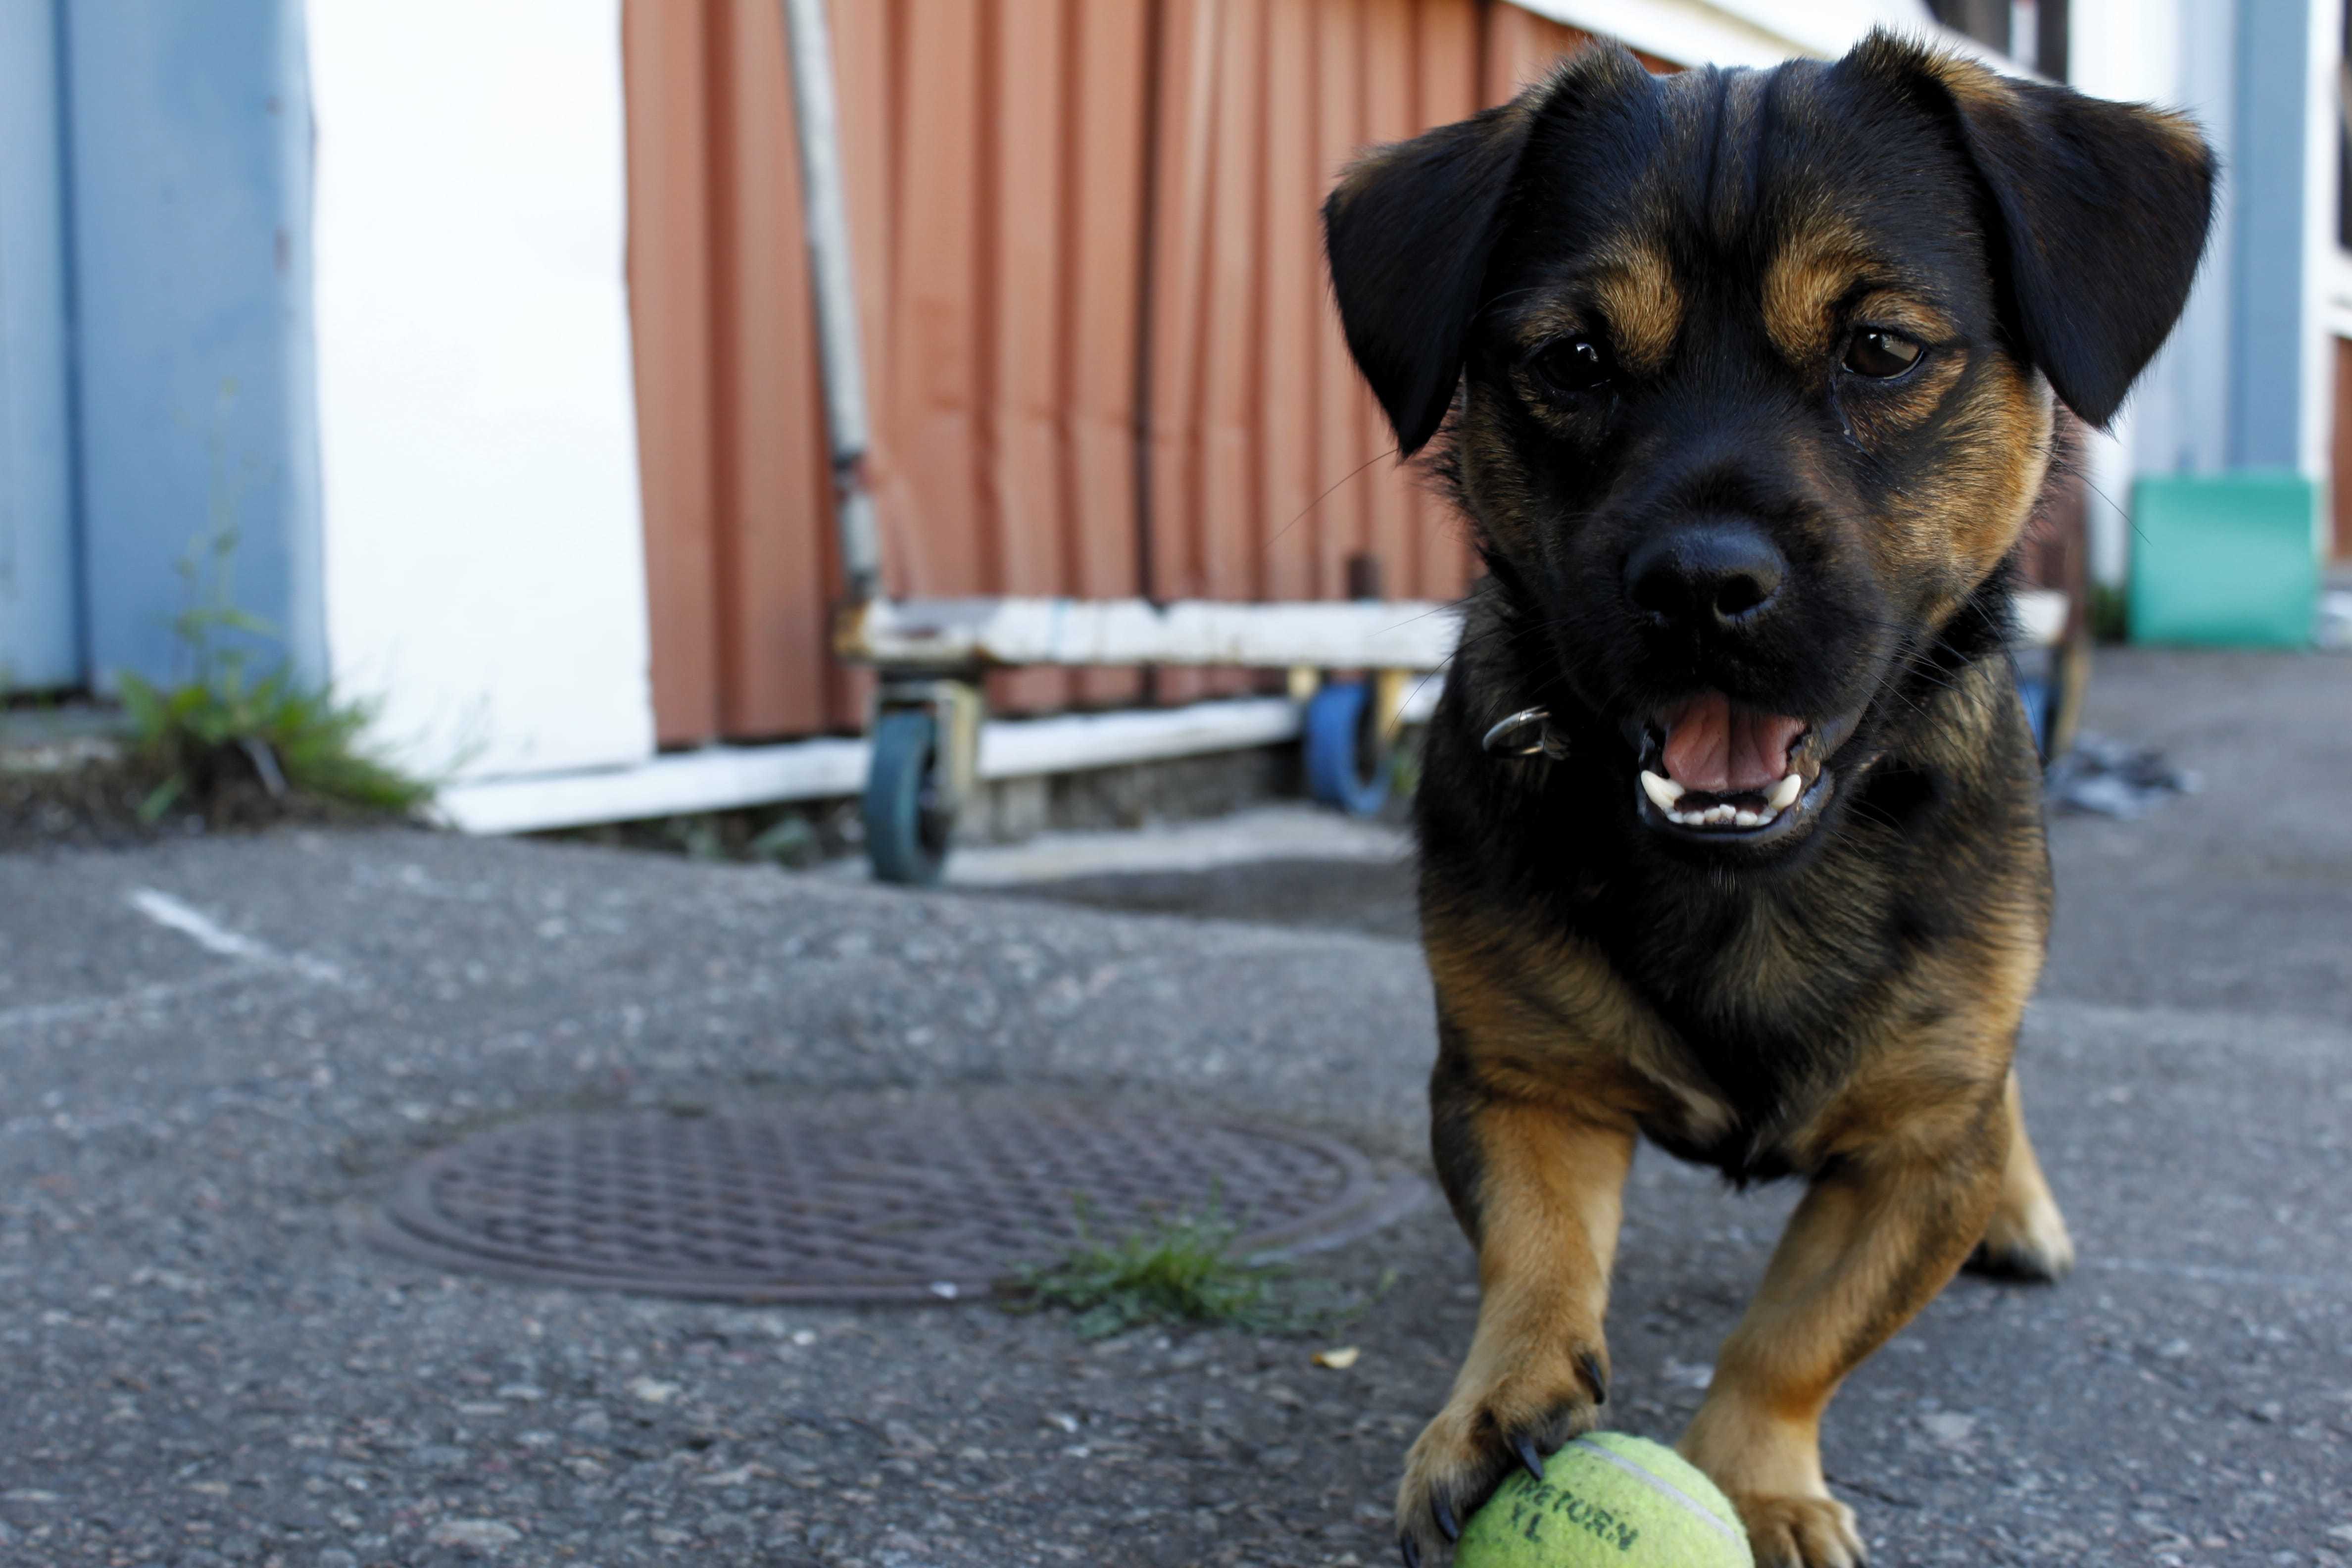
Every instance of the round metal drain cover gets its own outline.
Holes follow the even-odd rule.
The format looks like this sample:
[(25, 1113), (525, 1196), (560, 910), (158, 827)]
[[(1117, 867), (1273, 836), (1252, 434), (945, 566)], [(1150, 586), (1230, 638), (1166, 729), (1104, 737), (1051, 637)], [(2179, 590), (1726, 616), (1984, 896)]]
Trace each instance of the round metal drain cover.
[(427, 1157), (410, 1171), (371, 1229), (379, 1245), (437, 1266), (533, 1281), (706, 1299), (783, 1301), (946, 1299), (987, 1291), (1019, 1267), (1056, 1259), (1084, 1235), (1112, 1240), (1153, 1219), (1216, 1211), (1236, 1228), (1239, 1253), (1296, 1250), (1370, 1230), (1419, 1199), (1423, 1183), (1382, 1183), (1359, 1152), (1313, 1133), (1071, 1100), (934, 1097), (812, 1100), (742, 1113), (695, 1115), (646, 1111), (553, 1117), (497, 1128)]

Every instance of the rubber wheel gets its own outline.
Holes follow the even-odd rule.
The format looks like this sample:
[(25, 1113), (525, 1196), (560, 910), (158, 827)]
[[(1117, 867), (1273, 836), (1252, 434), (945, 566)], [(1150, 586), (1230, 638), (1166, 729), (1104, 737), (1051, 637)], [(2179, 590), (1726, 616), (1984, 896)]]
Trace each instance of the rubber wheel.
[(911, 709), (884, 712), (874, 730), (863, 813), (867, 855), (877, 880), (903, 886), (937, 886), (943, 875), (953, 824), (939, 786), (937, 721), (929, 712)]
[(1304, 756), (1308, 793), (1314, 800), (1355, 816), (1377, 815), (1387, 800), (1391, 771), (1387, 753), (1371, 733), (1370, 686), (1360, 681), (1325, 683), (1308, 702), (1304, 720)]

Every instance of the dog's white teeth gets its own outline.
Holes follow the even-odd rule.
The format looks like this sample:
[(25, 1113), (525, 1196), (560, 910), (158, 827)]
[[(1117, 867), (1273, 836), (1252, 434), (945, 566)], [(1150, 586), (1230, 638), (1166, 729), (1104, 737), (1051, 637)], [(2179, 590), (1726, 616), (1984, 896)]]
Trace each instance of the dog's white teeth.
[(1776, 803), (1752, 808), (1724, 802), (1682, 809), (1679, 803), (1689, 794), (1685, 788), (1645, 770), (1640, 775), (1644, 792), (1670, 823), (1687, 827), (1734, 827), (1745, 830), (1764, 826), (1776, 821), (1787, 799), (1794, 796), (1784, 786), (1773, 792)]
[(1768, 794), (1767, 800), (1774, 812), (1784, 810), (1797, 799), (1804, 787), (1801, 773), (1793, 772), (1787, 775)]

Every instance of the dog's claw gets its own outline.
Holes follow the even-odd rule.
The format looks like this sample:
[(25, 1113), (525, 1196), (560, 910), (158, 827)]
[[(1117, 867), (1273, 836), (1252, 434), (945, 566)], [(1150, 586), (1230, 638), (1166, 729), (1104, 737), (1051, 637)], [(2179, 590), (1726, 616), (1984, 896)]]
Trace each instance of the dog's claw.
[(1434, 1521), (1448, 1542), (1457, 1542), (1461, 1533), (1460, 1526), (1448, 1504), (1442, 1499), (1434, 1499), (1431, 1506)]
[(1596, 1355), (1588, 1352), (1580, 1357), (1580, 1365), (1592, 1394), (1595, 1405), (1606, 1405), (1608, 1397), (1608, 1384), (1606, 1375)]
[(1513, 1446), (1518, 1458), (1532, 1479), (1539, 1482), (1544, 1479), (1544, 1465), (1530, 1436), (1521, 1432), (1513, 1438)]
[(1416, 1539), (1409, 1535), (1399, 1538), (1399, 1545), (1404, 1568), (1422, 1568), (1420, 1549)]

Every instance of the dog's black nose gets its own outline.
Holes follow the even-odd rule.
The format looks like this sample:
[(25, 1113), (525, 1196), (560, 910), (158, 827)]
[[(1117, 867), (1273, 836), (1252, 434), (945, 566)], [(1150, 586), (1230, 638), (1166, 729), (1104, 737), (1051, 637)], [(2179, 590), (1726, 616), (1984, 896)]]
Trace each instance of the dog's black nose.
[(1752, 617), (1769, 606), (1779, 592), (1788, 569), (1785, 558), (1759, 529), (1741, 520), (1709, 519), (1666, 528), (1643, 542), (1629, 556), (1625, 569), (1626, 588), (1633, 604), (1659, 623), (1676, 629), (1706, 630), (1728, 627)]

